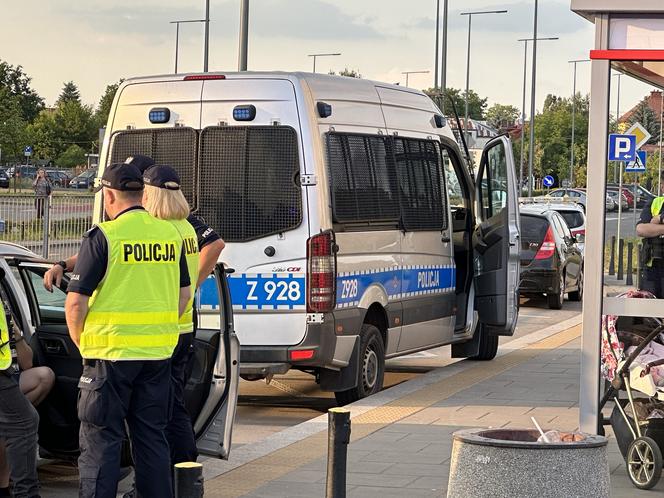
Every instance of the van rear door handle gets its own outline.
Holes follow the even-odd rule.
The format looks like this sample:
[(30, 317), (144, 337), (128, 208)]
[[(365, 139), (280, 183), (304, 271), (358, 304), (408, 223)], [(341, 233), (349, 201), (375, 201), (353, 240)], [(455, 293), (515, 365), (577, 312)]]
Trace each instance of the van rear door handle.
[(441, 237), (441, 241), (444, 243), (448, 243), (452, 241), (451, 240), (449, 236), (445, 235)]

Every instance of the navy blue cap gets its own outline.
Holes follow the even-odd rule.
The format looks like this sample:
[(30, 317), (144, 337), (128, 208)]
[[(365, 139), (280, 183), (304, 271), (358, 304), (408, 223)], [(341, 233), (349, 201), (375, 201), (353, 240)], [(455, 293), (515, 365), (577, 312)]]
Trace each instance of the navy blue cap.
[(113, 163), (105, 169), (100, 181), (100, 185), (93, 190), (98, 193), (104, 187), (121, 191), (140, 191), (144, 189), (144, 182), (140, 170), (134, 165), (122, 163)]
[(179, 175), (171, 166), (165, 165), (156, 165), (146, 170), (143, 175), (143, 178), (145, 185), (172, 190), (179, 190), (181, 183)]
[(137, 167), (142, 175), (147, 169), (155, 165), (154, 159), (146, 155), (136, 154), (137, 155), (130, 156), (125, 160), (125, 164), (130, 164)]

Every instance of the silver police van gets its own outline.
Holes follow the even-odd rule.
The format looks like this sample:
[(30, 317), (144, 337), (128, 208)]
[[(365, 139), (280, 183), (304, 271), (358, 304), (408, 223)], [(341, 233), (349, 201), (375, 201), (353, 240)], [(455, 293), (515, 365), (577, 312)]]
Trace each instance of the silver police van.
[[(240, 370), (245, 379), (260, 379), (295, 368), (313, 374), (324, 390), (334, 391), (340, 403), (347, 403), (380, 391), (387, 359), (451, 343), (453, 356), (489, 360), (497, 354), (498, 336), (513, 334), (518, 312), (519, 219), (514, 163), (510, 141), (502, 135), (487, 144), (475, 180), (442, 113), (422, 91), (367, 80), (305, 73), (246, 72), (167, 75), (126, 80), (119, 88), (109, 118), (100, 160), (100, 177), (104, 167), (139, 152), (178, 169), (193, 212), (221, 234), (227, 244), (221, 258), (228, 268), (236, 330), (241, 343)], [(213, 278), (199, 291), (200, 308), (210, 310), (210, 322), (218, 318)], [(96, 220), (104, 215), (99, 195), (95, 207)]]

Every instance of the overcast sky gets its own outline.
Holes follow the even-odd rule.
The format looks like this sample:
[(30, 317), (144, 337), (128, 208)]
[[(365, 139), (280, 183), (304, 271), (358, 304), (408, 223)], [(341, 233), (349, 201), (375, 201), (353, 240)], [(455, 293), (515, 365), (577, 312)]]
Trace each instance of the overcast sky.
[[(72, 80), (79, 86), (84, 102), (95, 105), (106, 85), (123, 77), (173, 72), (175, 29), (169, 20), (204, 18), (204, 0), (85, 0), (23, 0), (15, 2), (4, 0), (0, 20), (0, 58), (14, 65), (22, 65), (33, 78), (33, 85), (49, 105), (55, 101), (65, 81)], [(429, 75), (410, 75), (410, 87), (423, 88), (433, 86), (435, 18), (436, 0), (251, 0), (250, 17), (249, 70), (311, 70), (312, 62), (306, 54), (318, 52), (341, 52), (342, 56), (318, 61), (318, 71), (357, 68), (364, 77), (388, 82), (405, 84), (401, 71), (430, 70)], [(509, 10), (508, 14), (473, 16), (470, 86), (491, 103), (501, 102), (521, 107), (523, 67), (523, 44), (516, 39), (532, 36), (533, 0), (450, 0), (449, 25), (448, 86), (465, 87), (467, 18), (459, 15), (462, 11), (500, 8)], [(593, 42), (593, 26), (569, 10), (569, 0), (540, 0), (539, 36), (560, 36), (560, 41), (539, 42), (537, 106), (541, 108), (545, 94), (570, 95), (572, 90), (572, 70), (568, 60), (586, 58)], [(239, 0), (211, 0), (210, 70), (237, 69)], [(203, 25), (190, 23), (180, 28), (180, 71), (198, 71), (202, 69)], [(625, 111), (650, 89), (644, 85), (623, 78), (621, 108)], [(589, 86), (589, 64), (580, 64), (578, 72), (577, 89), (585, 93)]]

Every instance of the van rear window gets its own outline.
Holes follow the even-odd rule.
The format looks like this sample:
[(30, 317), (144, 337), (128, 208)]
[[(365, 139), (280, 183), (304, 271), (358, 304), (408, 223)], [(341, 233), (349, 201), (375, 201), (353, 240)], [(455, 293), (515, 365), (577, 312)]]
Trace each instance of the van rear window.
[(200, 216), (228, 242), (242, 242), (285, 231), (299, 226), (302, 220), (302, 195), (299, 183), (299, 161), (296, 131), (288, 126), (271, 126), (231, 127), (206, 127), (200, 134), (199, 178), (204, 179), (197, 187), (198, 207), (196, 214)]
[(107, 162), (107, 166), (114, 163), (124, 163), (128, 157), (139, 154), (154, 158), (156, 164), (168, 165), (172, 167), (178, 172), (182, 182), (181, 189), (193, 210), (196, 206), (195, 191), (196, 164), (198, 132), (192, 128), (184, 127), (170, 128), (127, 130), (114, 133), (111, 138), (110, 156)]

